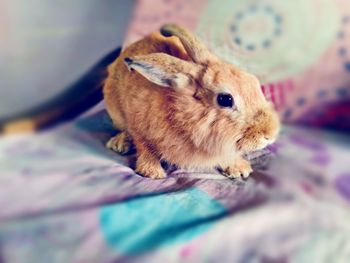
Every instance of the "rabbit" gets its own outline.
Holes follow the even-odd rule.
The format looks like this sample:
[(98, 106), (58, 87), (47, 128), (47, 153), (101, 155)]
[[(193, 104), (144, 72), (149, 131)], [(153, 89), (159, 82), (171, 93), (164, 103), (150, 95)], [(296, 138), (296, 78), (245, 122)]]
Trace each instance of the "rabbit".
[(107, 142), (107, 147), (121, 154), (128, 153), (135, 145), (136, 151), (136, 172), (146, 177), (157, 179), (165, 178), (166, 174), (161, 165), (161, 161), (164, 160), (181, 168), (218, 168), (225, 175), (232, 178), (247, 177), (253, 172), (250, 163), (241, 156), (247, 153), (264, 148), (275, 141), (281, 128), (279, 118), (271, 103), (264, 98), (259, 81), (255, 76), (221, 60), (207, 49), (204, 44), (187, 30), (174, 24), (162, 25), (160, 32), (154, 32), (141, 40), (128, 46), (108, 68), (108, 76), (105, 81), (103, 90), (106, 109), (116, 128), (122, 131)]

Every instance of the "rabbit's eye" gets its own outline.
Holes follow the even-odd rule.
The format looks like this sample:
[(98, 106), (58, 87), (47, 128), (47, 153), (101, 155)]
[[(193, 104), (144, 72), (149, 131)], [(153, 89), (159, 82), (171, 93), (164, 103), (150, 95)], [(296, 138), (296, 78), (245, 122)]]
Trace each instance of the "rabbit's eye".
[(217, 99), (217, 103), (222, 107), (232, 108), (234, 104), (234, 100), (232, 96), (232, 95), (225, 93), (220, 93), (219, 95), (218, 93)]

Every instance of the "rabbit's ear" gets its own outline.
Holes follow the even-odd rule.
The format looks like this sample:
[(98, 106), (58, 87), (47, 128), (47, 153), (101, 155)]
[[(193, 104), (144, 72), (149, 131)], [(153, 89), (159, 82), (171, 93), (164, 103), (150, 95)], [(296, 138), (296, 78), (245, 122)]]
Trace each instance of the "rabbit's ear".
[(191, 66), (189, 65), (190, 63), (174, 57), (161, 53), (153, 53), (153, 54), (131, 57), (133, 58), (127, 57), (123, 60), (130, 70), (134, 70), (153, 83), (163, 87), (182, 88), (188, 86), (190, 82), (190, 77), (186, 73)]
[(218, 61), (217, 57), (211, 53), (201, 41), (194, 35), (189, 31), (175, 24), (166, 24), (161, 27), (160, 31), (162, 35), (167, 37), (172, 36), (177, 36), (180, 40), (185, 48), (187, 52), (194, 62), (206, 65), (207, 64), (212, 61)]

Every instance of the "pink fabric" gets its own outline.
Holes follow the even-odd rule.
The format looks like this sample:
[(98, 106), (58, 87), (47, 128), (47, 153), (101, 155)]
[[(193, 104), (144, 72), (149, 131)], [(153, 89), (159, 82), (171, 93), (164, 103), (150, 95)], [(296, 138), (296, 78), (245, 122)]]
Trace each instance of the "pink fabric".
[(160, 26), (165, 23), (178, 23), (192, 30), (194, 30), (202, 10), (206, 6), (206, 1), (198, 0), (189, 1), (185, 0), (179, 0), (175, 1), (169, 0), (160, 0), (144, 1), (138, 1), (124, 42), (124, 45), (128, 45), (145, 36), (151, 32), (159, 30)]
[[(277, 47), (273, 46), (260, 52), (256, 51), (250, 53), (242, 47), (235, 46), (230, 39), (230, 22), (235, 13), (244, 10), (248, 11), (255, 5), (259, 8), (265, 7), (269, 4), (272, 10), (280, 15), (281, 23), (283, 31), (278, 41), (283, 41), (287, 43), (284, 47), (287, 58), (277, 67), (261, 74), (262, 73), (251, 71), (261, 79), (263, 91), (267, 98), (273, 101), (276, 108), (285, 122), (338, 127), (350, 130), (350, 2), (345, 0), (323, 1), (311, 0), (293, 4), (295, 2), (282, 5), (277, 2), (269, 3), (262, 1), (236, 1), (230, 0), (217, 4), (212, 1), (202, 1), (198, 0), (188, 1), (156, 0), (151, 3), (146, 0), (138, 0), (136, 8), (125, 41), (125, 46), (156, 30), (164, 23), (177, 23), (197, 33), (214, 53), (220, 54), (220, 46), (227, 45), (231, 53), (225, 58), (236, 57), (247, 57), (252, 56), (253, 61), (256, 54), (263, 56), (269, 52), (273, 54), (278, 54)], [(313, 28), (300, 39), (295, 39), (290, 24), (299, 20), (305, 24), (305, 28)], [(236, 9), (231, 9), (227, 15), (227, 22), (222, 23), (223, 12), (236, 2), (242, 2)], [(221, 42), (216, 43), (213, 37), (222, 27), (227, 27)], [(279, 71), (287, 71), (295, 67), (295, 71), (278, 78)], [(243, 38), (248, 34), (255, 34), (248, 30), (243, 33)], [(303, 25), (297, 25), (296, 30), (304, 30)], [(301, 12), (300, 17), (295, 19), (296, 12)], [(317, 49), (321, 51), (315, 55), (310, 55)], [(303, 62), (304, 59), (312, 59), (310, 63)], [(329, 28), (324, 28), (322, 23), (326, 23)], [(254, 17), (253, 11), (247, 15)], [(293, 54), (293, 49), (297, 49), (297, 53)], [(260, 19), (251, 23), (259, 23)], [(278, 59), (278, 55), (277, 56), (271, 59)]]

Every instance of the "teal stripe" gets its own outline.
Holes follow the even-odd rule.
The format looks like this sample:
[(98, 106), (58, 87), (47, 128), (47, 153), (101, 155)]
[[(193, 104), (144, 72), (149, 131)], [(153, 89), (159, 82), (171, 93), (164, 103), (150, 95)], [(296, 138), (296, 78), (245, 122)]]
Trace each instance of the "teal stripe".
[(184, 191), (171, 193), (148, 197), (142, 197), (121, 203), (105, 206), (100, 211), (100, 226), (104, 237), (108, 244), (120, 252), (128, 254), (136, 254), (150, 250), (156, 247), (161, 247), (184, 243), (204, 233), (213, 226), (217, 219), (228, 213), (225, 207), (206, 193), (196, 188), (191, 188)]

